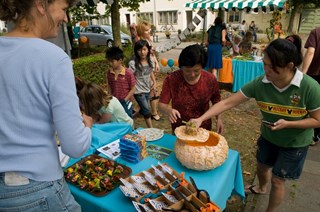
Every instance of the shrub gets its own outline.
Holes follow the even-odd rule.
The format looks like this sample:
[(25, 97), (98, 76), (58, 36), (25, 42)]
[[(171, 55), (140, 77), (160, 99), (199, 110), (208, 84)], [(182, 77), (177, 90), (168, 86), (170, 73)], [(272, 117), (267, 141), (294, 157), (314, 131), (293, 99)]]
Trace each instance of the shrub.
[(108, 71), (109, 65), (105, 58), (105, 54), (97, 54), (85, 57), (84, 57), (74, 60), (73, 59), (73, 63), (74, 75), (79, 77), (85, 81), (88, 82), (92, 82), (96, 83), (100, 85), (104, 85), (106, 84), (105, 75), (107, 69)]
[(193, 41), (196, 42), (200, 42), (202, 41), (203, 33), (204, 32), (196, 32), (192, 33), (190, 35), (186, 36), (186, 39), (184, 39), (184, 42), (189, 42)]
[[(88, 82), (93, 82), (98, 84), (104, 86), (106, 85), (106, 81), (105, 76), (106, 72), (109, 68), (109, 65), (105, 57), (105, 52), (103, 51), (102, 53), (98, 53), (76, 59), (73, 60), (73, 63), (74, 75), (79, 77), (85, 81)], [(131, 45), (128, 46), (124, 48), (123, 49), (125, 58), (123, 63), (126, 68), (128, 65), (129, 60), (131, 59), (133, 54), (133, 50)]]

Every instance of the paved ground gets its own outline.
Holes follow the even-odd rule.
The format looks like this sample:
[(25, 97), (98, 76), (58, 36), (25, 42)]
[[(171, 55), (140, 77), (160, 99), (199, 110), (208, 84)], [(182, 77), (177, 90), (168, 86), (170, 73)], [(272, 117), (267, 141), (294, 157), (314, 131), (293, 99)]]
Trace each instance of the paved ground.
[[(320, 197), (319, 199), (320, 188), (319, 183), (320, 185), (320, 143), (316, 146), (310, 147), (304, 167), (303, 172), (299, 180), (295, 181), (287, 181), (286, 186), (286, 195), (285, 200), (282, 205), (281, 204), (277, 212), (295, 212), (308, 211), (312, 212), (319, 211), (320, 205)], [(249, 195), (247, 198), (247, 203), (244, 212), (260, 212), (265, 211), (266, 207), (268, 203), (268, 195)], [(258, 183), (257, 179), (256, 177), (254, 184)]]
[[(286, 184), (286, 195), (285, 200), (281, 206), (279, 207), (278, 212), (294, 212), (309, 211), (311, 212), (316, 211), (320, 211), (320, 199), (318, 195), (320, 194), (320, 150), (320, 144), (316, 145), (318, 146), (310, 147), (304, 167), (303, 172), (299, 180), (295, 181), (288, 181)], [(247, 202), (245, 207), (244, 212), (260, 212), (265, 211), (268, 201), (269, 195), (249, 195), (247, 198)], [(166, 52), (160, 54), (160, 58), (167, 58), (178, 59), (180, 53), (182, 49), (189, 45), (196, 43), (194, 42), (183, 42), (177, 47)], [(167, 41), (164, 34), (158, 33), (158, 43), (155, 43), (155, 45), (159, 45), (159, 43)], [(257, 184), (257, 177), (254, 182), (254, 184)], [(303, 37), (303, 46), (305, 42)], [(177, 35), (172, 34), (172, 37)]]

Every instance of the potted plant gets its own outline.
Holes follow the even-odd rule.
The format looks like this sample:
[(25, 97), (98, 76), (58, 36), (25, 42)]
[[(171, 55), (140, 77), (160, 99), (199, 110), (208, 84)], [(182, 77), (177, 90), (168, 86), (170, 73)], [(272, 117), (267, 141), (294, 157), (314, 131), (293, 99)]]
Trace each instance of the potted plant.
[(166, 38), (168, 38), (169, 39), (171, 34), (172, 33), (168, 30), (165, 31)]

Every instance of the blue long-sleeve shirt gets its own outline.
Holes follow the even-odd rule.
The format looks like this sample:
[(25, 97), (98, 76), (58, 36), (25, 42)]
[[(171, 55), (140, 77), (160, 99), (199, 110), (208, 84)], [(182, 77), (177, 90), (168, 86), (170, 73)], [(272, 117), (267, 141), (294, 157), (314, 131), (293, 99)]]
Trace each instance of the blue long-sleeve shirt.
[(71, 60), (61, 49), (53, 44), (41, 39), (33, 38), (15, 38), (2, 36), (0, 39), (0, 172), (4, 172), (13, 171), (30, 179), (41, 181), (49, 181), (59, 179), (64, 175), (60, 165), (55, 135), (57, 131), (63, 153), (75, 158), (79, 157), (86, 152), (91, 143), (91, 130), (83, 124), (83, 121), (80, 113), (79, 102), (76, 92), (74, 77)]

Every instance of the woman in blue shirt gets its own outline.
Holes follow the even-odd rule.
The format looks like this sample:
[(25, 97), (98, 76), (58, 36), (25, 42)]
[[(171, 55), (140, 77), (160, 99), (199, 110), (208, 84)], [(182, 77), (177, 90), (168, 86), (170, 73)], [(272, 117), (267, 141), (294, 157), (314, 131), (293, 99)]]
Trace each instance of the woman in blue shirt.
[(91, 143), (91, 133), (92, 119), (85, 115), (81, 116), (76, 90), (71, 60), (65, 52), (55, 45), (44, 40), (45, 39), (57, 37), (60, 26), (67, 21), (66, 10), (73, 4), (73, 0), (31, 0), (27, 1), (0, 1), (0, 21), (12, 21), (15, 25), (12, 31), (0, 37), (0, 118), (1, 122), (0, 127), (0, 211), (81, 211), (81, 207), (74, 200), (67, 185), (64, 180), (63, 171), (60, 164), (58, 150), (55, 135), (58, 134), (62, 151), (71, 157), (78, 158), (86, 152)]

